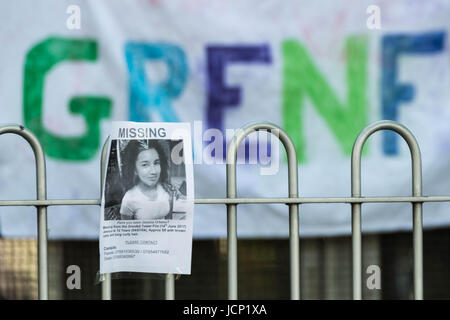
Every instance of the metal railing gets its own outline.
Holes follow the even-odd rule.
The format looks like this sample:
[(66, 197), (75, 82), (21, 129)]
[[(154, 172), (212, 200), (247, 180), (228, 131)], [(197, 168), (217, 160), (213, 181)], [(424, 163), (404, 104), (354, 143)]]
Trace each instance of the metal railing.
[[(278, 126), (268, 123), (256, 123), (244, 127), (236, 133), (227, 149), (227, 198), (194, 199), (195, 204), (223, 204), (227, 206), (228, 281), (228, 299), (238, 299), (237, 254), (237, 205), (242, 204), (285, 204), (289, 206), (290, 280), (291, 284), (290, 293), (291, 299), (300, 299), (300, 261), (299, 238), (299, 205), (309, 203), (346, 203), (351, 205), (353, 286), (353, 297), (356, 301), (362, 298), (361, 205), (365, 203), (379, 203), (408, 202), (412, 204), (413, 212), (414, 283), (414, 299), (423, 300), (423, 286), (422, 203), (427, 202), (450, 202), (450, 196), (422, 196), (422, 174), (420, 149), (414, 136), (405, 126), (392, 121), (379, 121), (365, 128), (356, 139), (351, 156), (351, 197), (298, 197), (298, 168), (296, 150), (289, 136)], [(289, 195), (285, 198), (237, 198), (236, 193), (236, 158), (238, 146), (247, 135), (258, 130), (267, 130), (278, 137), (284, 146), (287, 154)], [(361, 154), (365, 141), (375, 132), (381, 130), (393, 130), (404, 138), (410, 149), (412, 161), (412, 196), (378, 197), (361, 197)], [(101, 205), (101, 193), (99, 199), (75, 200), (76, 199), (56, 200), (46, 199), (46, 179), (45, 158), (40, 142), (30, 131), (19, 125), (0, 126), (0, 134), (13, 133), (22, 136), (31, 146), (35, 155), (36, 167), (37, 200), (0, 200), (0, 206), (36, 206), (38, 215), (38, 275), (39, 299), (44, 300), (48, 299), (48, 265), (47, 242), (47, 207), (62, 205)], [(175, 298), (175, 286), (174, 275), (168, 274), (165, 280), (165, 298), (170, 300)], [(111, 275), (106, 273), (102, 286), (102, 299), (111, 300)], [(108, 140), (103, 147), (101, 159), (101, 189), (106, 164)]]

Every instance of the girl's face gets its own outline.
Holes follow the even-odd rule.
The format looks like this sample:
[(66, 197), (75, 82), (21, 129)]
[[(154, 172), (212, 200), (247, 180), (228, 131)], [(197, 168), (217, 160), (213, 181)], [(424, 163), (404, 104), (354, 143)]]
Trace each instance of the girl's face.
[(136, 172), (141, 182), (150, 187), (154, 187), (158, 183), (161, 171), (160, 161), (158, 153), (155, 149), (149, 149), (147, 150), (141, 151), (138, 155), (136, 162)]

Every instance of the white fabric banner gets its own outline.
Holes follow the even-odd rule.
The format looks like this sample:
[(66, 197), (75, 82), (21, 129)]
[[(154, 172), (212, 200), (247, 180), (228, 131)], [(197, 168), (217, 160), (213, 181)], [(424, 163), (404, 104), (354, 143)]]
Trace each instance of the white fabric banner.
[[(394, 120), (408, 127), (416, 137), (422, 152), (423, 195), (445, 195), (450, 193), (450, 106), (449, 56), (450, 4), (447, 0), (423, 1), (278, 1), (274, 0), (226, 1), (122, 1), (118, 0), (74, 1), (48, 0), (44, 2), (18, 0), (0, 2), (1, 29), (0, 106), (2, 124), (18, 123), (31, 130), (41, 142), (46, 155), (48, 199), (100, 199), (100, 154), (113, 121), (160, 122), (191, 122), (196, 198), (220, 198), (226, 196), (225, 164), (217, 164), (226, 154), (223, 147), (237, 128), (254, 121), (269, 121), (286, 130), (295, 145), (299, 160), (299, 195), (310, 197), (350, 196), (350, 154), (355, 137), (367, 125), (383, 119)], [(394, 134), (378, 132), (369, 139), (362, 161), (362, 196), (412, 195), (410, 155), (405, 142)], [(8, 134), (0, 137), (0, 195), (1, 199), (35, 199), (35, 165), (31, 148), (20, 137)], [(271, 174), (262, 174), (258, 164), (237, 165), (237, 185), (239, 197), (282, 197), (288, 195), (287, 166), (283, 149), (273, 141), (262, 149), (260, 135), (260, 147), (256, 162), (271, 166)], [(49, 238), (98, 238), (101, 212), (99, 206), (55, 206), (48, 209)], [(238, 205), (238, 237), (286, 237), (288, 233), (288, 209), (286, 205)], [(302, 236), (350, 234), (350, 204), (309, 204), (300, 206), (300, 232)], [(362, 209), (363, 231), (374, 232), (412, 229), (411, 203), (394, 204), (363, 204)], [(0, 235), (7, 237), (36, 236), (36, 210), (32, 207), (0, 207)], [(226, 207), (222, 205), (200, 205), (195, 205), (194, 238), (226, 237)], [(424, 227), (450, 226), (450, 203), (425, 203), (424, 208)], [(255, 150), (255, 142), (249, 142), (249, 150)]]

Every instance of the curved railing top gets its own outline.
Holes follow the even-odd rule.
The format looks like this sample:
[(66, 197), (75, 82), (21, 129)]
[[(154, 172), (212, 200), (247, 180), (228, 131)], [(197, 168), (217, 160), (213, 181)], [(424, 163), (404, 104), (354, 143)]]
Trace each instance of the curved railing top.
[(106, 162), (108, 158), (109, 144), (111, 140), (109, 135), (103, 145), (101, 155), (101, 166), (100, 164), (101, 171), (100, 178), (100, 199), (102, 199), (104, 183), (105, 178), (106, 174), (107, 163)]
[(36, 175), (37, 197), (38, 200), (46, 200), (46, 171), (45, 158), (44, 154), (43, 149), (39, 141), (33, 133), (21, 125), (11, 124), (0, 127), (0, 135), (7, 133), (13, 133), (19, 135), (25, 139), (31, 146), (35, 156), (36, 162)]
[(269, 122), (259, 122), (257, 123), (251, 123), (237, 130), (228, 146), (226, 159), (227, 163), (227, 197), (232, 198), (236, 198), (236, 168), (237, 150), (240, 144), (245, 137), (254, 132), (265, 130), (270, 131), (270, 133), (276, 135), (282, 143), (287, 153), (288, 171), (289, 197), (298, 197), (298, 175), (297, 156), (294, 144), (291, 139), (285, 131), (276, 125)]
[(361, 155), (364, 144), (369, 137), (374, 133), (381, 130), (391, 130), (399, 134), (407, 143), (410, 149), (412, 164), (412, 190), (413, 196), (421, 196), (422, 194), (421, 154), (417, 140), (408, 128), (394, 121), (387, 120), (383, 120), (374, 123), (360, 132), (354, 144), (352, 152), (351, 165), (351, 174), (352, 196), (361, 197)]

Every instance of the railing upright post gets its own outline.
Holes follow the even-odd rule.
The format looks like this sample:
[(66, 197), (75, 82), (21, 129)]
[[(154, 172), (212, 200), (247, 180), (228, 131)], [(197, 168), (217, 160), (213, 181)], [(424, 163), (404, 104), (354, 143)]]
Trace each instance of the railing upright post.
[[(298, 198), (298, 171), (297, 156), (294, 144), (286, 132), (274, 124), (263, 122), (248, 125), (240, 129), (234, 136), (227, 149), (227, 162), (226, 166), (227, 182), (227, 198), (236, 199), (236, 166), (237, 150), (239, 145), (245, 137), (251, 133), (263, 130), (267, 130), (276, 135), (282, 143), (286, 150), (288, 162), (288, 175), (289, 197)], [(289, 226), (290, 248), (290, 268), (291, 290), (291, 299), (295, 300), (300, 299), (300, 264), (299, 241), (299, 217), (298, 204), (294, 203), (289, 203)], [(237, 204), (227, 204), (227, 230), (228, 252), (228, 298), (231, 300), (236, 300), (238, 296), (237, 273)]]
[[(410, 151), (412, 163), (412, 197), (422, 197), (422, 172), (420, 148), (414, 136), (405, 126), (393, 121), (384, 120), (376, 122), (362, 130), (355, 142), (353, 148), (351, 162), (351, 181), (352, 197), (361, 197), (361, 156), (363, 147), (366, 140), (375, 132), (381, 130), (391, 130), (399, 134), (408, 144)], [(414, 298), (417, 300), (423, 300), (423, 236), (422, 202), (412, 202), (413, 214), (413, 237), (414, 259)], [(359, 301), (362, 297), (362, 265), (361, 242), (361, 203), (352, 203), (352, 235), (353, 253), (352, 257), (353, 263), (353, 298)]]
[[(38, 236), (38, 300), (48, 300), (48, 246), (47, 223), (47, 207), (44, 205), (36, 205), (37, 211), (38, 228), (37, 232)], [(33, 133), (22, 126), (18, 125), (8, 125), (0, 128), (0, 135), (6, 133), (12, 133), (17, 134), (24, 138), (31, 146), (35, 156), (36, 168), (36, 180), (37, 200), (46, 200), (46, 168), (44, 152), (40, 143)]]
[[(101, 156), (101, 163), (100, 168), (101, 172), (100, 185), (100, 199), (102, 199), (103, 193), (104, 182), (105, 178), (107, 165), (106, 160), (107, 162), (110, 140), (109, 136), (108, 138), (103, 145)], [(101, 285), (102, 291), (102, 300), (111, 300), (112, 296), (111, 291), (112, 293), (111, 286), (111, 274), (108, 273), (104, 275), (104, 280), (103, 280)]]

